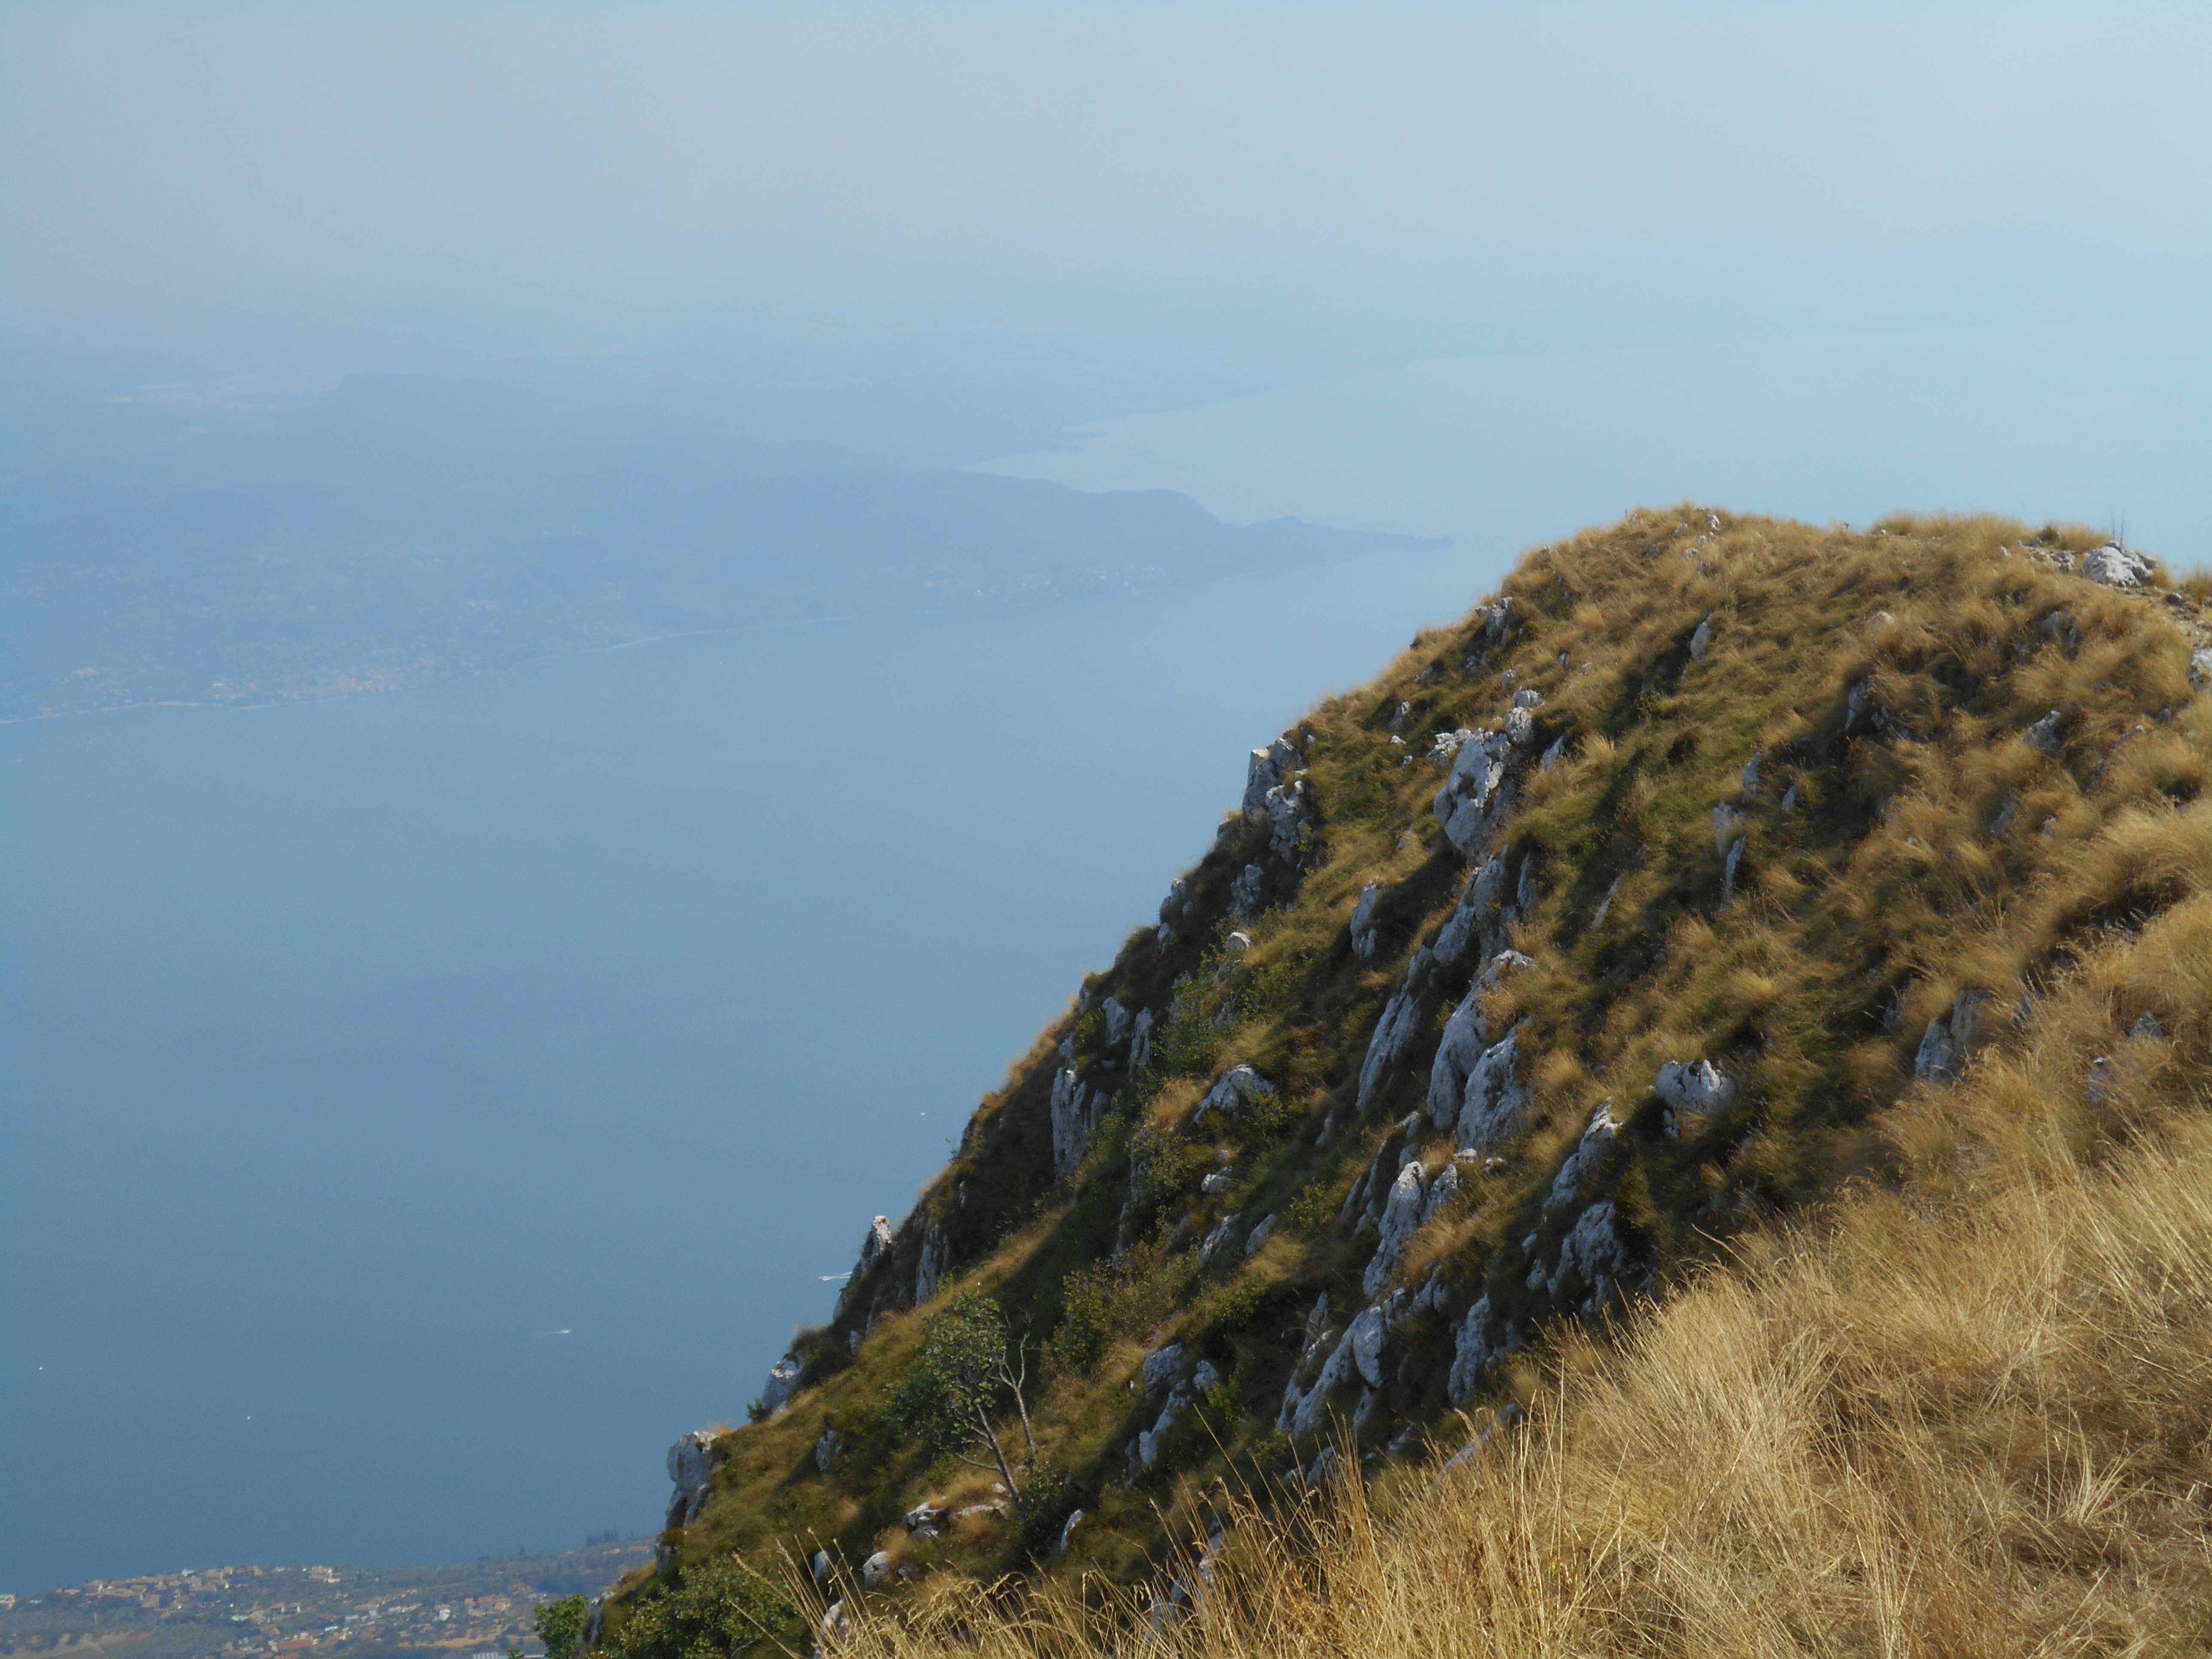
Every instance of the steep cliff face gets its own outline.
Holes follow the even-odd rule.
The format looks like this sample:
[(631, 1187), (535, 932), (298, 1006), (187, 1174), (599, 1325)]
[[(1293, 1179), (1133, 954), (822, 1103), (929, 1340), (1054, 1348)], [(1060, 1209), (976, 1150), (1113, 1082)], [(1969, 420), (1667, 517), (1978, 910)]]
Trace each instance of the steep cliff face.
[[(826, 1583), (886, 1594), (932, 1572), (1082, 1568), (1128, 1578), (1159, 1564), (1164, 1514), (1209, 1474), (1310, 1484), (1347, 1454), (1377, 1465), (1467, 1441), (1463, 1416), (1516, 1407), (1559, 1333), (1633, 1311), (1744, 1231), (1898, 1164), (1875, 1115), (1907, 1094), (1953, 1088), (1986, 1048), (2010, 1041), (2100, 929), (2139, 927), (2199, 879), (2150, 837), (2132, 855), (2114, 825), (2185, 810), (2212, 775), (2192, 699), (2212, 666), (2201, 583), (2177, 591), (2148, 560), (2077, 533), (1994, 520), (1895, 520), (1865, 534), (1676, 508), (1535, 550), (1462, 624), (1427, 633), (1373, 685), (1323, 703), (1247, 759), (1243, 792), (1203, 855), (972, 1117), (956, 1157), (902, 1223), (874, 1219), (828, 1324), (801, 1334), (760, 1392), (750, 1426), (680, 1440), (661, 1568), (611, 1605), (612, 1625), (704, 1564), (786, 1547)], [(986, 1471), (918, 1426), (914, 1378), (940, 1364), (946, 1322), (981, 1294), (1004, 1316), (1010, 1364), (984, 1411), (1004, 1420), (1012, 1461)]]

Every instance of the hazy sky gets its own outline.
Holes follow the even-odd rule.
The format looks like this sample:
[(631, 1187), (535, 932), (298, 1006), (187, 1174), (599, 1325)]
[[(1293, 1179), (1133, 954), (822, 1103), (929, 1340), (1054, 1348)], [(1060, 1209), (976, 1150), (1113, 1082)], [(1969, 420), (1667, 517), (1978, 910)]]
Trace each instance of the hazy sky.
[(499, 370), (557, 365), (738, 385), (908, 375), (1102, 376), (1091, 416), (1444, 352), (1610, 344), (1727, 332), (2119, 316), (2194, 304), (2212, 256), (2212, 9), (1765, 6), (1389, 8), (95, 4), (13, 5), (0, 21), (0, 274), (18, 383), (47, 388), (385, 369)]

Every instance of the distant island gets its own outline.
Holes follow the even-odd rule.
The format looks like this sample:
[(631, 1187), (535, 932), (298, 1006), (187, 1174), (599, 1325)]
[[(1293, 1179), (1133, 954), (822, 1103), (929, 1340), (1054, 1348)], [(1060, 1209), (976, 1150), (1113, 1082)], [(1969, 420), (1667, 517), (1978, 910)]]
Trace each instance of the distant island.
[(500, 1659), (511, 1651), (543, 1652), (532, 1623), (541, 1601), (597, 1591), (651, 1559), (652, 1541), (608, 1534), (577, 1549), (496, 1558), (448, 1567), (379, 1569), (321, 1565), (245, 1565), (159, 1573), (58, 1588), (40, 1596), (0, 1595), (0, 1655), (130, 1655), (131, 1659), (238, 1659), (265, 1655), (290, 1659), (342, 1650), (350, 1659)]
[(0, 720), (16, 720), (161, 702), (250, 706), (387, 690), (561, 654), (688, 634), (1051, 600), (1311, 568), (1381, 546), (1442, 546), (1435, 541), (1324, 529), (1287, 520), (1246, 527), (1223, 524), (1186, 496), (1166, 492), (1086, 493), (1036, 481), (946, 471), (793, 475), (678, 497), (591, 505), (523, 503), (321, 484), (259, 485), (168, 496), (72, 515), (0, 522), (0, 625), (11, 647), (0, 663)]

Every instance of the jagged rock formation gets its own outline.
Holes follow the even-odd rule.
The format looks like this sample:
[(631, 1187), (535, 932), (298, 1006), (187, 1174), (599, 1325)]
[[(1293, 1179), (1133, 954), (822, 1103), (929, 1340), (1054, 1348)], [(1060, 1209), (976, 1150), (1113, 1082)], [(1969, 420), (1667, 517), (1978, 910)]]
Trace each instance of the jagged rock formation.
[[(1510, 1421), (1528, 1351), (1565, 1321), (1632, 1310), (1668, 1267), (1879, 1163), (1871, 1120), (1900, 1098), (1941, 1103), (1978, 1050), (2018, 1036), (1994, 1015), (2061, 972), (2083, 930), (2136, 926), (2180, 877), (2127, 872), (2078, 914), (2042, 896), (2097, 821), (2190, 800), (2212, 775), (2179, 714), (2212, 670), (2212, 624), (2140, 553), (1983, 520), (1856, 534), (1686, 512), (1642, 515), (1534, 554), (1460, 625), (1428, 633), (1376, 684), (1329, 702), (1247, 758), (1243, 792), (1200, 860), (977, 1111), (950, 1164), (899, 1224), (877, 1218), (825, 1328), (801, 1334), (760, 1394), (761, 1422), (672, 1455), (673, 1563), (817, 1534), (869, 1589), (891, 1593), (903, 1571), (1072, 1565), (1118, 1573), (1160, 1559), (1159, 1504), (1182, 1476), (1223, 1467), (1310, 1483), (1350, 1443), (1363, 1462), (1399, 1456), (1465, 1407)], [(1054, 1401), (1032, 1425), (1055, 1472), (1028, 1513), (906, 1432), (899, 1401), (921, 1337), (958, 1290), (995, 1297), (1032, 1382)], [(2074, 1062), (2085, 1096), (2108, 1096), (2167, 1040), (2155, 1019)]]

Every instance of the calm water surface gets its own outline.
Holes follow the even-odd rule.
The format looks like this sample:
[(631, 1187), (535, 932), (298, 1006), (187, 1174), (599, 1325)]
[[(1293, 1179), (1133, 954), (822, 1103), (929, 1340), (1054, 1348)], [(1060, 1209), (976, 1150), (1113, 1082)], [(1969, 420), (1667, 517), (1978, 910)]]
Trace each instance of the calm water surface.
[(1424, 623), (1458, 614), (1504, 567), (1499, 548), (1372, 557), (1296, 580), (1044, 611), (676, 641), (398, 694), (260, 711), (155, 709), (0, 730), (4, 1078), (5, 1487), (0, 1496), (0, 1590), (224, 1560), (418, 1561), (576, 1543), (589, 1530), (657, 1525), (667, 1442), (697, 1424), (739, 1417), (793, 1324), (823, 1317), (872, 1213), (902, 1214), (983, 1091), (1196, 854), (1242, 787), (1242, 757), (1326, 691), (1367, 678)]

